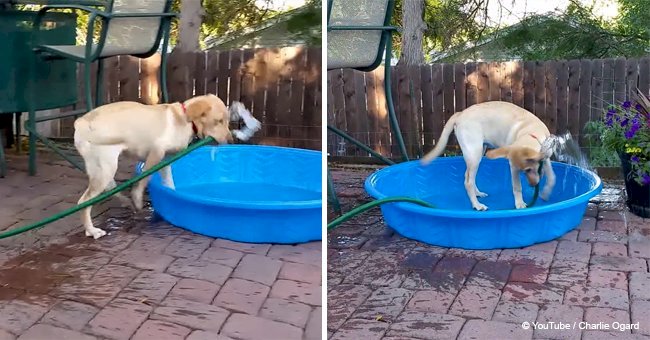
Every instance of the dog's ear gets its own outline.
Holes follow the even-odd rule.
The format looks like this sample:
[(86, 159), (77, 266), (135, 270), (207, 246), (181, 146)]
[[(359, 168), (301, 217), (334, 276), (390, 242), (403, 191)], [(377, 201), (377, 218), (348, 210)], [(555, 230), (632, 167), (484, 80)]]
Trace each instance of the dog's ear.
[(186, 111), (187, 116), (190, 121), (196, 121), (201, 119), (205, 117), (209, 112), (211, 108), (208, 102), (204, 100), (196, 100), (187, 106)]
[(490, 159), (503, 158), (508, 156), (510, 152), (510, 148), (508, 147), (500, 147), (502, 148), (493, 149), (486, 152), (486, 157)]

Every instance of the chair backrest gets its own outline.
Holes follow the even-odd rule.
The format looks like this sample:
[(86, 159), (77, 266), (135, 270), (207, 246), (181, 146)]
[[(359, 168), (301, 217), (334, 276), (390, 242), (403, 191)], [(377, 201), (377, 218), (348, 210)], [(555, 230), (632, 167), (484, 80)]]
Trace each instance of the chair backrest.
[[(118, 55), (137, 55), (146, 54), (156, 47), (160, 40), (161, 21), (161, 17), (134, 17), (132, 18), (114, 18), (109, 21), (106, 33), (106, 39), (102, 50), (99, 56), (104, 57)], [(170, 0), (113, 0), (112, 6), (108, 10), (112, 13), (134, 14), (139, 13), (164, 13), (170, 11)]]
[[(345, 68), (356, 68), (365, 69), (377, 67), (381, 61), (383, 54), (385, 41), (381, 38), (391, 37), (388, 32), (380, 30), (328, 30), (327, 63), (328, 69)], [(392, 0), (333, 0), (330, 8), (328, 26), (381, 26), (388, 25), (392, 7)]]

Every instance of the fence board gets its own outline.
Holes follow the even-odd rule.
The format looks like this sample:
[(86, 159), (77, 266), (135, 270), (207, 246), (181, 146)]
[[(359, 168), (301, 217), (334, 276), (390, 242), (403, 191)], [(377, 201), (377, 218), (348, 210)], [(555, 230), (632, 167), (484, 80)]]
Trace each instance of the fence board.
[(615, 59), (609, 58), (604, 60), (603, 69), (603, 76), (602, 74), (603, 82), (603, 96), (602, 100), (604, 101), (604, 108), (614, 103), (614, 85), (613, 80), (614, 82), (614, 67)]
[(569, 70), (569, 79), (568, 102), (569, 103), (568, 110), (568, 129), (572, 136), (577, 137), (580, 131), (579, 120), (580, 111), (579, 108), (579, 92), (580, 60), (572, 60), (568, 62)]
[(558, 90), (557, 85), (558, 76), (557, 76), (559, 64), (554, 61), (545, 62), (545, 101), (544, 121), (551, 133), (555, 133), (557, 130), (557, 114), (558, 106), (557, 101), (558, 99), (557, 94)]
[(626, 79), (625, 81), (626, 73), (626, 62), (625, 58), (616, 58), (614, 66), (614, 104), (620, 104), (626, 100)]
[(466, 108), (477, 103), (478, 87), (478, 75), (477, 64), (472, 62), (467, 64), (466, 67), (467, 87)]
[(535, 104), (535, 79), (534, 81), (535, 62), (531, 61), (524, 62), (523, 82), (524, 108), (530, 112), (534, 112)]
[(512, 103), (513, 99), (512, 97), (511, 76), (511, 67), (509, 62), (502, 62), (504, 63), (499, 63), (500, 69), (501, 80), (500, 85), (500, 100)]
[(261, 121), (265, 121), (265, 109), (267, 90), (268, 86), (267, 71), (268, 68), (267, 59), (269, 59), (264, 56), (269, 52), (265, 49), (254, 49), (254, 59), (247, 61), (247, 65), (253, 74), (254, 78), (255, 93), (253, 101), (253, 114)]
[(194, 79), (195, 77), (194, 86), (195, 86), (194, 91), (195, 95), (205, 95), (207, 86), (207, 53), (203, 52), (195, 53), (195, 69)]
[[(256, 92), (254, 80), (255, 80), (255, 71), (254, 66), (250, 66), (254, 63), (254, 50), (250, 49), (246, 49), (243, 53), (243, 63), (241, 69), (241, 92), (239, 100), (242, 102), (247, 109), (251, 110), (255, 96), (255, 92)], [(304, 77), (303, 72), (298, 72), (297, 78)], [(300, 93), (301, 97), (304, 94)], [(250, 64), (249, 61), (253, 61)], [(197, 79), (198, 84), (199, 79)]]
[(509, 68), (512, 93), (512, 99), (513, 103), (519, 106), (523, 107), (524, 103), (523, 75), (523, 62), (509, 62), (510, 67)]
[(592, 66), (592, 83), (590, 99), (591, 107), (591, 120), (596, 120), (603, 116), (602, 115), (604, 106), (603, 105), (603, 73), (604, 63), (602, 59), (598, 59), (593, 61)]
[(429, 149), (430, 149), (433, 144), (434, 139), (438, 136), (433, 136), (434, 112), (433, 99), (434, 95), (433, 86), (432, 69), (431, 65), (419, 65), (420, 72), (420, 76), (422, 84), (421, 88), (422, 94), (422, 123), (423, 145), (424, 152)]
[(477, 81), (477, 103), (485, 102), (489, 100), (489, 81), (488, 76), (489, 68), (488, 64), (480, 61), (477, 65), (478, 76)]
[(625, 76), (626, 82), (626, 98), (628, 99), (632, 98), (631, 95), (636, 92), (636, 89), (638, 85), (638, 78), (639, 74), (638, 67), (638, 59), (634, 58), (634, 59), (627, 59), (626, 78)]
[(410, 82), (410, 88), (409, 92), (411, 95), (410, 105), (412, 118), (412, 130), (408, 131), (411, 132), (410, 140), (413, 150), (411, 155), (416, 156), (421, 156), (422, 152), (420, 147), (422, 143), (422, 117), (421, 102), (422, 98), (421, 83), (419, 68), (416, 66), (408, 66), (408, 75)]
[(307, 148), (318, 150), (322, 150), (322, 127), (324, 123), (322, 117), (322, 96), (323, 98), (321, 63), (322, 65), (322, 50), (319, 48), (309, 48), (308, 53), (306, 69), (307, 76), (305, 78), (305, 101), (303, 115), (303, 124), (308, 127), (306, 136), (308, 144), (305, 144)]
[[(120, 56), (119, 79), (120, 88), (119, 99), (121, 101), (139, 101), (139, 59), (132, 56)], [(181, 79), (173, 84), (178, 88), (184, 88), (184, 84)]]
[(545, 67), (542, 61), (535, 62), (534, 77), (534, 90), (535, 88), (534, 97), (534, 102), (535, 104), (533, 113), (535, 113), (538, 117), (542, 118), (544, 116), (545, 110)]
[(642, 57), (639, 62), (639, 84), (638, 86), (640, 91), (647, 96), (650, 95), (650, 57)]
[(454, 66), (454, 71), (455, 105), (455, 111), (460, 111), (464, 110), (467, 106), (466, 101), (467, 81), (465, 68), (465, 64), (461, 63), (455, 63)]
[(219, 57), (220, 53), (216, 51), (210, 51), (207, 53), (206, 76), (206, 93), (209, 93), (217, 95), (217, 87), (219, 64)]
[(227, 103), (228, 97), (228, 82), (230, 63), (230, 51), (223, 51), (219, 53), (218, 60), (219, 63), (217, 77), (217, 96)]
[(230, 55), (229, 82), (229, 87), (228, 99), (226, 104), (229, 105), (235, 101), (239, 101), (241, 96), (241, 88), (242, 70), (241, 68), (243, 55), (243, 51), (240, 49), (231, 51)]
[(494, 101), (501, 100), (501, 87), (502, 79), (503, 75), (501, 74), (500, 63), (494, 62), (489, 62), (488, 74), (489, 82), (488, 80), (489, 88), (489, 100)]
[(391, 132), (386, 101), (384, 81), (385, 70), (383, 66), (379, 66), (374, 72), (374, 76), (377, 98), (378, 118), (379, 117), (378, 121), (380, 128), (378, 131), (381, 137), (380, 140), (382, 144), (382, 149), (386, 155), (390, 151), (391, 145)]
[(444, 103), (443, 98), (443, 89), (444, 85), (442, 80), (443, 78), (442, 64), (433, 64), (432, 67), (432, 84), (434, 96), (433, 97), (433, 122), (432, 131), (435, 144), (441, 133), (444, 124), (443, 113), (443, 107)]
[(579, 119), (580, 133), (579, 142), (581, 145), (585, 145), (584, 131), (583, 130), (585, 125), (590, 119), (590, 114), (591, 110), (590, 105), (591, 104), (590, 97), (591, 93), (592, 69), (592, 64), (590, 60), (581, 60), (580, 73), (580, 85), (579, 83), (580, 91), (580, 108)]
[(557, 98), (557, 125), (556, 133), (562, 133), (568, 130), (568, 89), (569, 81), (568, 64), (566, 60), (561, 60), (557, 62), (557, 90), (556, 94)]
[(159, 76), (161, 59), (159, 54), (156, 54), (148, 58), (141, 60), (140, 88), (141, 94), (141, 102), (148, 104), (156, 104), (162, 102), (161, 94), (159, 86)]
[(413, 117), (415, 113), (412, 109), (412, 104), (413, 102), (411, 93), (412, 81), (409, 77), (409, 66), (399, 66), (395, 68), (395, 73), (397, 76), (397, 81), (394, 87), (394, 94), (397, 98), (398, 107), (396, 107), (396, 112), (400, 123), (400, 127), (407, 151), (409, 155), (414, 155), (414, 143), (413, 132), (414, 130)]

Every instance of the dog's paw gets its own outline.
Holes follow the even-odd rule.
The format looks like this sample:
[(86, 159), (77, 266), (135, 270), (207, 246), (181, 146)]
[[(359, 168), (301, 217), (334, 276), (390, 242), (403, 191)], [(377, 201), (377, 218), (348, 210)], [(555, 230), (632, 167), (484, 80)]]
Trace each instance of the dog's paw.
[(539, 196), (542, 200), (547, 201), (549, 200), (551, 192), (546, 190), (543, 190), (540, 194)]
[(143, 195), (142, 193), (137, 191), (138, 190), (134, 190), (132, 193), (132, 201), (136, 212), (140, 211), (143, 209), (144, 205), (143, 199)]
[(92, 227), (91, 228), (87, 228), (85, 231), (85, 235), (89, 237), (90, 236), (92, 236), (95, 240), (101, 237), (106, 235), (106, 231), (103, 230), (98, 228)]
[(489, 208), (487, 206), (481, 203), (479, 203), (475, 205), (474, 204), (473, 208), (478, 211), (485, 211)]
[(527, 207), (527, 204), (526, 203), (522, 201), (523, 202), (515, 202), (516, 209), (522, 209)]
[(166, 187), (170, 189), (175, 190), (175, 185), (173, 181), (165, 181), (163, 178), (162, 183), (165, 187)]

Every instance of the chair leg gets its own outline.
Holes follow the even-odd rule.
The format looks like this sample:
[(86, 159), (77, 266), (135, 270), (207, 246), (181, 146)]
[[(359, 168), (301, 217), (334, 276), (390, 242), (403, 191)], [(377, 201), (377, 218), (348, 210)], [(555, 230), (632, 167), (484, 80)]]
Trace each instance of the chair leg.
[(86, 99), (86, 111), (90, 111), (94, 108), (91, 87), (92, 85), (90, 73), (91, 73), (91, 62), (87, 60), (83, 62), (84, 66), (84, 91)]
[[(7, 165), (4, 151), (4, 147), (2, 142), (0, 142), (0, 178), (4, 178), (6, 175), (7, 169)], [(0, 141), (4, 138), (3, 133), (1, 129), (0, 130)]]
[(329, 203), (331, 203), (333, 208), (336, 213), (340, 214), (341, 212), (341, 208), (340, 203), (336, 194), (336, 193), (329, 169), (328, 167), (327, 179), (327, 183), (328, 199)]
[(169, 41), (170, 29), (170, 23), (171, 22), (167, 21), (164, 29), (163, 36), (164, 34), (161, 55), (160, 76), (159, 80), (161, 85), (163, 103), (169, 103), (169, 98), (167, 86), (167, 61), (168, 55), (167, 50)]
[(169, 103), (169, 98), (167, 86), (167, 57), (168, 59), (167, 52), (163, 50), (161, 55), (160, 78), (160, 82), (162, 91), (162, 95), (163, 103)]
[(22, 135), (21, 137), (22, 131), (21, 119), (22, 113), (20, 112), (16, 112), (15, 115), (15, 133), (14, 140), (16, 144), (15, 148), (17, 153), (20, 153), (22, 150)]
[(35, 120), (36, 116), (34, 109), (33, 108), (29, 110), (28, 119), (25, 123), (26, 129), (29, 134), (29, 175), (32, 176), (36, 175), (36, 143), (37, 139), (36, 134), (36, 124)]
[(391, 67), (392, 39), (389, 37), (386, 42), (385, 65), (384, 87), (389, 116), (389, 120), (394, 134), (397, 140), (402, 157), (404, 161), (409, 161), (408, 153), (407, 152), (394, 108), (391, 86)]
[(99, 107), (99, 106), (103, 105), (103, 87), (104, 65), (104, 59), (100, 59), (99, 58), (97, 68), (98, 66), (95, 90), (95, 107)]

